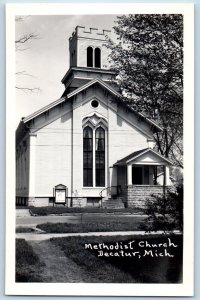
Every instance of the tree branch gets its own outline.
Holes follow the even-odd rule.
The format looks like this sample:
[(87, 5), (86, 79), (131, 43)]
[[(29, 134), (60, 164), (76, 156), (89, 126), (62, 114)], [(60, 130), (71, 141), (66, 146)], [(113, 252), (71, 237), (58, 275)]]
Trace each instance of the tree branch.
[(30, 74), (29, 74), (25, 71), (21, 71), (14, 73), (17, 75), (22, 75), (31, 77), (36, 78), (36, 77)]
[(41, 92), (41, 89), (37, 87), (36, 88), (32, 88), (24, 87), (15, 86), (16, 89), (26, 92), (32, 92), (30, 93), (37, 92)]

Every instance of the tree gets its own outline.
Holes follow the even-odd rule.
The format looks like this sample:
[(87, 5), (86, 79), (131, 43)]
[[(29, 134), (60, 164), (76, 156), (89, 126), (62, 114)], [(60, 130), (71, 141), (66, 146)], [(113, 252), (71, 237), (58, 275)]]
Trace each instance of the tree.
[(118, 17), (114, 29), (117, 36), (117, 42), (109, 41), (108, 46), (111, 50), (110, 57), (111, 68), (118, 74), (117, 79), (119, 85), (125, 102), (129, 103), (135, 110), (144, 114), (148, 117), (155, 120), (164, 130), (155, 136), (157, 147), (161, 154), (174, 160), (178, 165), (182, 167), (182, 139), (183, 117), (183, 15), (156, 15), (139, 15), (125, 15)]
[[(39, 38), (39, 35), (32, 32), (23, 35), (19, 37), (15, 40), (15, 50), (18, 51), (24, 51), (29, 49), (27, 46), (27, 44), (31, 41)], [(40, 91), (40, 88), (36, 87), (24, 87), (16, 85), (15, 88), (19, 90), (21, 90), (25, 92), (36, 92)], [(24, 71), (20, 71), (16, 72), (16, 75), (19, 76), (27, 76), (34, 77), (33, 75), (29, 74), (26, 71), (22, 70)], [(25, 17), (19, 16), (18, 15), (15, 19), (15, 22), (23, 22), (25, 21)], [(28, 15), (27, 17), (29, 17)]]

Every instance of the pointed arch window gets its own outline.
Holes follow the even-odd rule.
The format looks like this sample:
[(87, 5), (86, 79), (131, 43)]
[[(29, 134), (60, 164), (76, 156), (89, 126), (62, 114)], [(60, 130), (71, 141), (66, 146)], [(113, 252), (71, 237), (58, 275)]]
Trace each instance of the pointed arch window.
[(87, 67), (93, 67), (93, 48), (92, 47), (88, 47), (87, 50)]
[(100, 48), (95, 48), (95, 68), (100, 68), (101, 66), (101, 52)]
[(93, 186), (93, 130), (88, 126), (84, 128), (83, 133), (83, 186), (87, 187), (92, 186)]
[(97, 187), (101, 187), (105, 186), (105, 130), (101, 127), (100, 127), (96, 129), (95, 136), (95, 159), (96, 177), (96, 185)]

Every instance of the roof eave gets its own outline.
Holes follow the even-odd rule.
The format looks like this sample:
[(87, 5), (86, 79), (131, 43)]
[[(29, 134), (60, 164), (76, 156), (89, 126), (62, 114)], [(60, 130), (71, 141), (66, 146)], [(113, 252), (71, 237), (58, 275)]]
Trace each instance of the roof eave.
[(63, 97), (54, 101), (42, 108), (38, 110), (32, 114), (24, 118), (23, 121), (25, 123), (36, 117), (41, 114), (50, 109), (63, 102), (66, 100), (66, 97)]
[(139, 157), (150, 151), (151, 152), (158, 156), (168, 163), (169, 165), (173, 165), (173, 164), (170, 160), (166, 158), (162, 155), (154, 151), (154, 150), (150, 148), (148, 149), (147, 149), (140, 153), (134, 157), (128, 159), (124, 161), (120, 161), (115, 163), (114, 165), (123, 166), (129, 164), (129, 163), (134, 161), (135, 160)]
[[(30, 115), (24, 118), (23, 121), (25, 123), (36, 117), (41, 114), (59, 104), (70, 98), (78, 93), (96, 83), (102, 84), (101, 85), (112, 93), (117, 99), (118, 100), (126, 106), (133, 112), (143, 117), (145, 121), (152, 125), (153, 127), (157, 129), (157, 131), (162, 131), (162, 128), (152, 121), (140, 113), (137, 112), (123, 101), (121, 94), (120, 94), (110, 86), (100, 79), (99, 78), (95, 78), (97, 79), (92, 80), (79, 88), (78, 88), (72, 92), (67, 95), (56, 100), (46, 106), (42, 108)], [(68, 75), (70, 73), (72, 68), (68, 71)]]
[(103, 86), (103, 87), (107, 89), (113, 94), (118, 97), (121, 97), (121, 95), (111, 87), (106, 84), (105, 82), (100, 79), (97, 78), (87, 83), (79, 88), (78, 88), (72, 92), (67, 95), (67, 98), (70, 98), (77, 94), (93, 85), (93, 84), (98, 83)]
[(70, 67), (70, 68), (64, 76), (61, 81), (64, 85), (66, 79), (70, 74), (73, 71), (81, 71), (92, 72), (90, 71), (97, 73), (101, 73), (103, 72), (108, 74), (115, 75), (116, 73), (117, 72), (109, 69), (99, 69), (95, 68), (81, 67)]

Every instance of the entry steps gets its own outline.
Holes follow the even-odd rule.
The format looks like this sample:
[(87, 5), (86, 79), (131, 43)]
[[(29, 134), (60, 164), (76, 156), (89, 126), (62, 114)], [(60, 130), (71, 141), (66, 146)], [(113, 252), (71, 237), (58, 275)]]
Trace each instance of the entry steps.
[(103, 198), (102, 201), (102, 208), (114, 209), (118, 209), (126, 207), (124, 205), (123, 199), (121, 198), (115, 198), (117, 199), (109, 198)]

